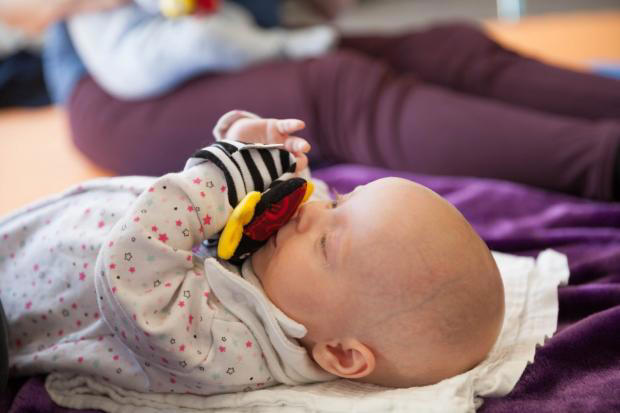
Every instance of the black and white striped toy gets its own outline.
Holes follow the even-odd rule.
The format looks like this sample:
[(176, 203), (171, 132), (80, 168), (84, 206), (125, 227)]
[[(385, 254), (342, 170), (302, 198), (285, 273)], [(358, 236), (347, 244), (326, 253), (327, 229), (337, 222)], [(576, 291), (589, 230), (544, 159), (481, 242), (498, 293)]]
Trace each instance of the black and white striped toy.
[(300, 205), (308, 199), (313, 190), (312, 182), (292, 175), (296, 167), (295, 157), (280, 144), (265, 145), (261, 144), (249, 144), (237, 141), (223, 140), (198, 151), (188, 160), (185, 169), (207, 161), (211, 162), (221, 169), (227, 181), (229, 202), (234, 209), (218, 239), (209, 239), (202, 244), (210, 251), (217, 243), (217, 256), (234, 263), (239, 263), (263, 246), (278, 229), (288, 222)]

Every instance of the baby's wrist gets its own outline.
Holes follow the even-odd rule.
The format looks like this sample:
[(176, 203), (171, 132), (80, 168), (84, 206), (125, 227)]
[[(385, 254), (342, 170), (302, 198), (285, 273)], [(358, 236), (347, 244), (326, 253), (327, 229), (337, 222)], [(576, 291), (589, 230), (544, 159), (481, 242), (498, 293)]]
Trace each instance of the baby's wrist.
[(261, 119), (261, 117), (253, 113), (247, 111), (239, 110), (232, 110), (223, 115), (218, 121), (215, 126), (213, 130), (213, 134), (217, 141), (225, 139), (236, 139), (235, 137), (229, 136), (229, 132), (234, 123), (241, 119)]

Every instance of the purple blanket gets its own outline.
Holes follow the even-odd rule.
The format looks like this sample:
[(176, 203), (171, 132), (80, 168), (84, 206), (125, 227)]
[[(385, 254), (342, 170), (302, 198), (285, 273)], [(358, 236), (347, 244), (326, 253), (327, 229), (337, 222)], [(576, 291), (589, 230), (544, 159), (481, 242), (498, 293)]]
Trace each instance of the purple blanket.
[[(316, 175), (323, 179), (340, 192), (348, 192), (358, 185), (384, 176), (395, 175), (409, 178), (429, 187), (448, 199), (464, 214), (492, 249), (522, 255), (534, 255), (541, 250), (550, 247), (568, 255), (571, 273), (569, 285), (560, 290), (559, 331), (536, 354), (535, 362), (527, 367), (523, 375), (511, 393), (503, 398), (487, 399), (481, 410), (485, 413), (498, 412), (620, 412), (620, 204), (600, 203), (546, 192), (510, 183), (470, 178), (432, 177), (350, 165), (341, 165), (317, 171)], [(43, 388), (43, 376), (10, 381), (9, 393), (0, 397), (0, 412), (21, 413), (32, 412), (57, 413), (74, 411), (54, 406)]]

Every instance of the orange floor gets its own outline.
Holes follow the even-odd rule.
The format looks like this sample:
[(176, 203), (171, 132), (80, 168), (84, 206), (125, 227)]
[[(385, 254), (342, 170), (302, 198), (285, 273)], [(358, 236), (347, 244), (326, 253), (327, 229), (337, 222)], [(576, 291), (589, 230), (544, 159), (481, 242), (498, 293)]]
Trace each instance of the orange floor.
[[(0, 215), (47, 195), (60, 191), (71, 185), (93, 177), (109, 175), (106, 171), (92, 164), (71, 146), (67, 124), (62, 110), (53, 107), (34, 110), (12, 110), (0, 112)], [(553, 63), (573, 68), (585, 69), (592, 60), (611, 60), (620, 61), (620, 12), (603, 12), (557, 15), (527, 18), (518, 23), (487, 22), (486, 26), (495, 37), (505, 44), (531, 55)]]
[(0, 216), (31, 201), (35, 200), (45, 195), (61, 191), (71, 185), (93, 177), (108, 175), (110, 174), (93, 164), (79, 153), (71, 144), (68, 127), (63, 110), (50, 107), (36, 110), (11, 110), (0, 113)]
[(522, 52), (539, 58), (548, 62), (571, 68), (587, 68), (590, 63), (597, 60), (610, 60), (620, 63), (620, 11), (580, 13), (538, 16), (526, 18), (515, 24), (492, 21), (485, 23), (488, 30), (501, 42)]

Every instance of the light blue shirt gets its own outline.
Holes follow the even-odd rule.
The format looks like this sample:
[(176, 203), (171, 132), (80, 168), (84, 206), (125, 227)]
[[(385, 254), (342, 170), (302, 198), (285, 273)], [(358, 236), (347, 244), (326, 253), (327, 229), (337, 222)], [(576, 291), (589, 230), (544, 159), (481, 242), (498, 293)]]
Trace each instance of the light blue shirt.
[(257, 63), (279, 58), (299, 58), (321, 54), (331, 47), (336, 37), (333, 30), (322, 26), (308, 29), (288, 30), (280, 28), (266, 29), (259, 27), (247, 10), (231, 2), (222, 2), (216, 14), (201, 16), (188, 16), (172, 19), (163, 17), (157, 10), (156, 0), (139, 0), (140, 4), (134, 3), (111, 10), (77, 15), (68, 21), (68, 29), (75, 48), (88, 71), (103, 89), (120, 99), (141, 99), (163, 94), (189, 78), (200, 73), (238, 70)]

